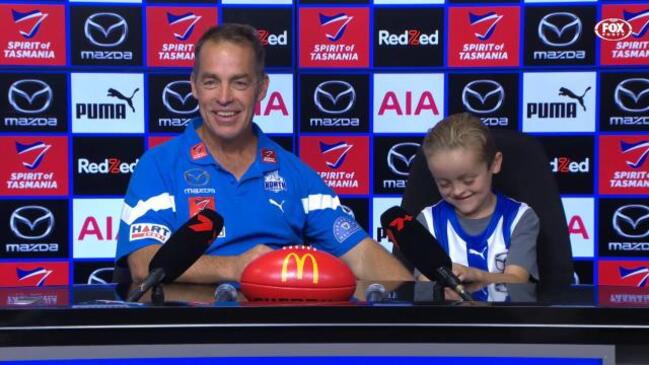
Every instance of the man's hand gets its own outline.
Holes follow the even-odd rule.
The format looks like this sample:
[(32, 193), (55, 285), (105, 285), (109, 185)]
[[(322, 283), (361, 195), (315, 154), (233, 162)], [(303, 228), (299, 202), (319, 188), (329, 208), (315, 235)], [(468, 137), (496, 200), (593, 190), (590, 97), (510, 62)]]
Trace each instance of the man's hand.
[(237, 280), (235, 281), (240, 281), (241, 275), (243, 271), (248, 265), (251, 262), (257, 258), (273, 250), (269, 247), (265, 245), (259, 244), (247, 251), (237, 256), (233, 268), (233, 274)]
[(452, 271), (458, 278), (462, 282), (483, 282), (485, 279), (485, 272), (481, 270), (465, 266), (457, 263), (452, 263)]
[(514, 265), (507, 265), (503, 273), (497, 273), (489, 272), (478, 269), (465, 266), (457, 263), (452, 263), (452, 270), (461, 282), (476, 282), (489, 284), (490, 283), (525, 283), (529, 281), (529, 272), (520, 266)]

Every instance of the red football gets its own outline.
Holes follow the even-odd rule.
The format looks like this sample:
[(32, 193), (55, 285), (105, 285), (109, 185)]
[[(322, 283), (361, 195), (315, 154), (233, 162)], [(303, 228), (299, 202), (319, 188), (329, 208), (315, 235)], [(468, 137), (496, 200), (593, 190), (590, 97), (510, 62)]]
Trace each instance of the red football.
[(241, 277), (241, 291), (248, 300), (297, 301), (347, 301), (354, 292), (356, 285), (354, 274), (344, 262), (330, 254), (311, 247), (301, 246), (288, 246), (268, 253), (252, 261), (244, 270)]

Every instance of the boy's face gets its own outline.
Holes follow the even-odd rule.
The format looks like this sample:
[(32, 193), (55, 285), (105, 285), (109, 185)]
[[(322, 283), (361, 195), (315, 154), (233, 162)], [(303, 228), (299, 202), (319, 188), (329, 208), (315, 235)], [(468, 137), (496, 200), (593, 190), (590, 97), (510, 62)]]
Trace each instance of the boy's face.
[(483, 218), (492, 214), (495, 204), (495, 196), (491, 190), (492, 182), (492, 176), (500, 171), (502, 159), (502, 154), (498, 152), (490, 166), (480, 158), (479, 154), (472, 148), (455, 148), (437, 151), (427, 158), (427, 163), (443, 199), (455, 207), (456, 212), (462, 216), (469, 218)]

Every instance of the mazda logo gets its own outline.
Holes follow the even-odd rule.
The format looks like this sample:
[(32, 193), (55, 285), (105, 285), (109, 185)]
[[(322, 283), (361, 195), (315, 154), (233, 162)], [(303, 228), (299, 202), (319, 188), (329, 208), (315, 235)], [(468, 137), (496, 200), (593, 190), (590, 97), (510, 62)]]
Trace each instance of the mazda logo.
[(121, 44), (125, 40), (128, 33), (128, 25), (125, 19), (120, 15), (113, 13), (95, 13), (86, 20), (84, 27), (84, 34), (91, 44), (100, 47), (114, 47)]
[(25, 206), (14, 210), (10, 217), (10, 228), (17, 237), (28, 240), (36, 240), (44, 238), (50, 234), (54, 226), (55, 219), (51, 211), (45, 207), (33, 205), (34, 206)]
[(353, 86), (347, 82), (339, 80), (332, 80), (320, 83), (316, 88), (314, 94), (314, 102), (315, 104), (321, 112), (332, 114), (341, 114), (350, 110), (354, 105), (356, 97), (356, 92)]
[(100, 268), (93, 271), (89, 276), (87, 280), (87, 284), (111, 284), (112, 280), (114, 269), (113, 267), (103, 267), (105, 268)]
[(630, 78), (619, 83), (616, 87), (614, 93), (614, 99), (618, 108), (626, 112), (637, 113), (649, 111), (649, 90), (649, 79), (643, 78)]
[(46, 83), (40, 80), (32, 79), (26, 79), (14, 82), (9, 88), (8, 93), (8, 101), (15, 111), (28, 114), (35, 114), (40, 113), (48, 109), (53, 99), (53, 92), (51, 87)]
[(618, 208), (613, 215), (612, 222), (614, 230), (621, 236), (627, 238), (644, 238), (649, 236), (649, 206), (638, 204), (633, 204), (631, 205), (626, 205)]
[(410, 167), (420, 146), (418, 143), (410, 142), (405, 142), (394, 145), (389, 151), (387, 157), (387, 162), (390, 169), (394, 174), (401, 176), (408, 176), (409, 174)]
[(558, 12), (548, 14), (541, 19), (538, 26), (538, 35), (541, 40), (546, 46), (559, 47), (566, 47), (575, 43), (580, 37), (582, 29), (582, 23), (579, 17), (569, 12)]
[(209, 173), (205, 170), (200, 168), (195, 168), (184, 171), (184, 180), (191, 186), (202, 186), (206, 185), (209, 181), (210, 177)]
[(472, 113), (483, 114), (491, 113), (498, 110), (502, 105), (505, 98), (505, 91), (501, 84), (493, 80), (482, 79), (484, 80), (476, 80), (469, 83), (465, 86), (462, 92), (462, 101), (466, 109)]
[(192, 114), (197, 112), (199, 108), (198, 103), (192, 94), (190, 81), (184, 80), (169, 82), (164, 88), (162, 94), (162, 102), (169, 112), (180, 114)]

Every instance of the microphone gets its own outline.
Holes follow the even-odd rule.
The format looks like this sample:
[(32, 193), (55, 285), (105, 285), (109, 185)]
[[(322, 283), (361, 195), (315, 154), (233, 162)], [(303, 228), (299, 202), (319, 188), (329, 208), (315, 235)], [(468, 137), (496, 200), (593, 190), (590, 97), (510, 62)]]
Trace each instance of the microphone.
[(151, 288), (161, 283), (168, 283), (172, 282), (181, 275), (195, 262), (201, 257), (223, 228), (223, 217), (211, 209), (204, 209), (192, 217), (177, 230), (160, 248), (153, 257), (149, 265), (149, 275), (127, 298), (128, 302), (139, 300), (144, 293)]
[(365, 292), (366, 301), (369, 303), (374, 303), (381, 302), (385, 298), (385, 294), (386, 290), (383, 284), (377, 283), (371, 283), (367, 288)]
[(232, 284), (228, 283), (223, 283), (217, 286), (214, 294), (215, 298), (215, 302), (219, 303), (226, 302), (235, 302), (238, 296), (237, 294), (237, 290)]
[(435, 278), (445, 285), (450, 287), (454, 290), (466, 301), (472, 301), (472, 297), (468, 294), (458, 278), (453, 273), (451, 269), (452, 263), (450, 257), (442, 248), (432, 234), (411, 215), (410, 215), (402, 208), (398, 206), (393, 206), (381, 215), (381, 225), (386, 230), (388, 237), (401, 251), (404, 255), (423, 275), (432, 280)]

